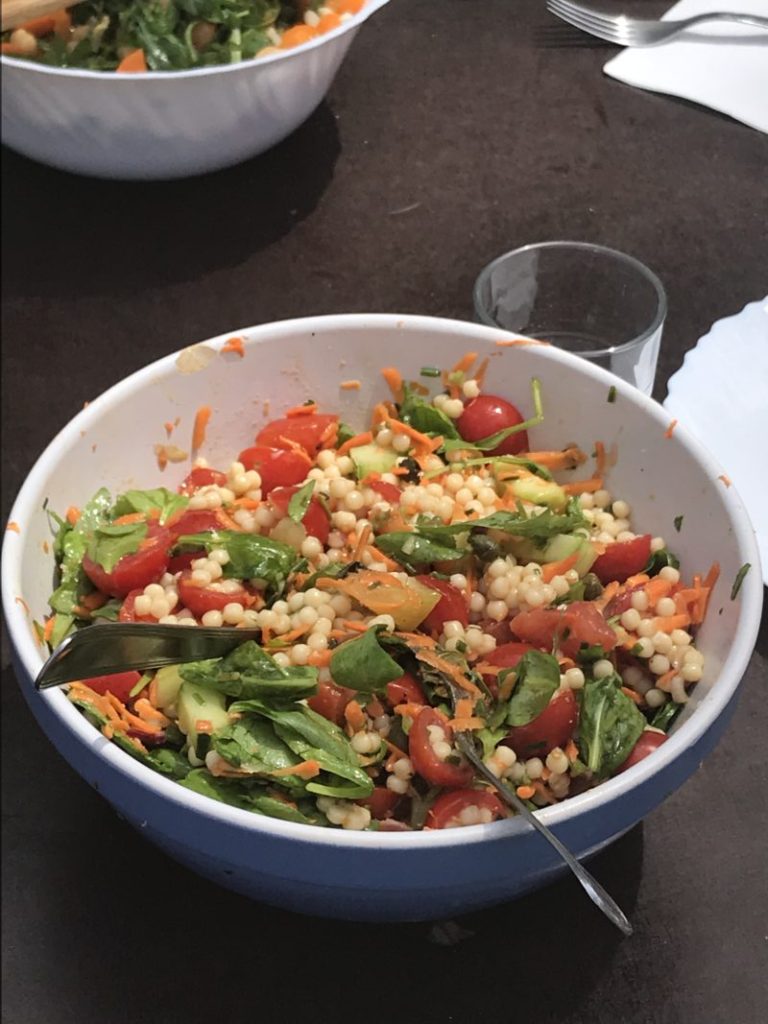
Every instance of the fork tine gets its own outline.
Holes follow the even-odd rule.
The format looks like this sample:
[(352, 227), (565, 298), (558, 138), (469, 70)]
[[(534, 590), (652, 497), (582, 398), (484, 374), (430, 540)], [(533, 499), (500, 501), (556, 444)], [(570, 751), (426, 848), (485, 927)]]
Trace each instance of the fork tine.
[(619, 33), (615, 27), (605, 27), (591, 22), (588, 17), (584, 17), (581, 12), (577, 13), (569, 9), (567, 14), (561, 11), (552, 11), (563, 20), (581, 30), (594, 35), (610, 42), (619, 43), (625, 38), (624, 35)]
[(617, 23), (622, 16), (615, 16), (573, 3), (569, 0), (547, 0), (547, 7), (552, 13), (567, 18), (572, 16), (586, 19), (596, 27), (602, 27), (608, 30), (617, 29)]

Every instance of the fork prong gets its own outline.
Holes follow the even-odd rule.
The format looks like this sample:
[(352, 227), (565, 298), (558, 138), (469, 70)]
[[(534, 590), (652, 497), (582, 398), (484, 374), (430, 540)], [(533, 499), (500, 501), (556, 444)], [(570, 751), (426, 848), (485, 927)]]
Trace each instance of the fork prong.
[(569, 0), (547, 0), (547, 8), (553, 13), (564, 18), (577, 17), (586, 19), (597, 27), (603, 27), (607, 30), (615, 29), (622, 15), (615, 16), (573, 3)]
[(615, 43), (620, 43), (624, 37), (618, 33), (615, 28), (607, 28), (593, 23), (587, 18), (580, 14), (569, 11), (568, 14), (561, 12), (557, 12), (558, 16), (563, 20), (581, 30), (602, 39)]

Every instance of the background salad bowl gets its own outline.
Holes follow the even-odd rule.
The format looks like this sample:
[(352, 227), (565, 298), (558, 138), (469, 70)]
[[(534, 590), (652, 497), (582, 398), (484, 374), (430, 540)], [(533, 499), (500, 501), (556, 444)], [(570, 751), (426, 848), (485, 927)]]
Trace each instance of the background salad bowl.
[(362, 23), (389, 0), (367, 0), (362, 9), (339, 27), (300, 46), (244, 62), (185, 70), (128, 74), (53, 67), (2, 55), (2, 141), (22, 154), (64, 170), (105, 178), (154, 180), (180, 178), (224, 168), (264, 152), (295, 130), (321, 102)]
[[(197, 872), (247, 896), (301, 912), (359, 920), (423, 920), (448, 916), (507, 900), (554, 879), (565, 869), (552, 849), (519, 818), (464, 828), (415, 832), (354, 832), (313, 827), (263, 817), (203, 797), (151, 771), (105, 739), (58, 690), (37, 693), (31, 684), (45, 659), (31, 626), (45, 614), (51, 583), (50, 529), (43, 505), (64, 510), (106, 485), (114, 492), (159, 481), (154, 445), (164, 440), (163, 421), (181, 416), (180, 432), (191, 431), (194, 412), (204, 402), (214, 408), (204, 452), (213, 465), (231, 458), (262, 423), (263, 403), (268, 397), (273, 415), (310, 397), (354, 426), (364, 423), (382, 393), (381, 362), (397, 366), (406, 378), (417, 377), (422, 365), (450, 366), (469, 349), (494, 355), (490, 376), (495, 392), (522, 401), (533, 375), (541, 379), (545, 418), (530, 434), (534, 449), (576, 442), (588, 448), (598, 438), (619, 449), (609, 480), (612, 491), (630, 502), (642, 527), (671, 539), (686, 571), (700, 572), (716, 557), (723, 569), (697, 642), (706, 658), (706, 672), (664, 744), (649, 757), (596, 788), (538, 813), (581, 858), (596, 852), (632, 826), (682, 784), (715, 745), (734, 709), (739, 684), (753, 648), (760, 620), (762, 591), (755, 537), (737, 492), (717, 479), (723, 471), (682, 428), (667, 437), (668, 416), (661, 407), (605, 371), (555, 348), (533, 345), (497, 347), (500, 331), (484, 326), (424, 317), (356, 314), (280, 322), (238, 332), (245, 340), (245, 357), (218, 351), (230, 335), (211, 340), (182, 357), (169, 355), (119, 383), (80, 412), (50, 444), (31, 471), (10, 515), (20, 530), (5, 532), (1, 590), (18, 679), (35, 717), (66, 760), (148, 839)], [(161, 481), (172, 488), (185, 476), (189, 466), (169, 464)], [(730, 599), (733, 582), (745, 562), (753, 563), (735, 599)], [(340, 389), (341, 381), (353, 377), (362, 381), (360, 390)], [(674, 535), (673, 521), (683, 515), (683, 529)]]

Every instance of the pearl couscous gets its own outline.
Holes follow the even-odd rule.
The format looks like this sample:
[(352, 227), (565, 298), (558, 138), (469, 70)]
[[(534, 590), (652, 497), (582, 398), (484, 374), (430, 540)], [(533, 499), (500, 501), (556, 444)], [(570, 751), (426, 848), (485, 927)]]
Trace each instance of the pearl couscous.
[(392, 396), (376, 405), (369, 425), (357, 433), (310, 402), (265, 425), (229, 465), (215, 468), (199, 457), (178, 489), (125, 492), (115, 500), (104, 490), (57, 521), (56, 551), (60, 578), (41, 637), (53, 647), (72, 629), (94, 626), (99, 619), (253, 629), (256, 635), (222, 658), (71, 683), (68, 696), (103, 733), (143, 762), (195, 791), (258, 813), (305, 823), (353, 829), (445, 828), (490, 822), (511, 813), (456, 747), (457, 734), (469, 735), (490, 772), (535, 808), (563, 800), (631, 766), (659, 746), (706, 667), (695, 640), (718, 569), (686, 583), (663, 538), (641, 530), (629, 502), (609, 489), (608, 458), (597, 441), (592, 472), (581, 448), (533, 451), (528, 436), (544, 418), (539, 383), (532, 381), (530, 416), (483, 388), (487, 365), (470, 353), (448, 372), (425, 368), (423, 378), (438, 378), (436, 394), (385, 369)]

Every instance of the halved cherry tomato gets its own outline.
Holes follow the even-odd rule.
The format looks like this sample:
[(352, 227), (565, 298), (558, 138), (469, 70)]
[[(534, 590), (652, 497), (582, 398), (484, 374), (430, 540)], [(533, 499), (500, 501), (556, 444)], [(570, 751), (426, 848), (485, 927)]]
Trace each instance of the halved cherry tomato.
[(179, 578), (177, 583), (180, 605), (190, 610), (199, 619), (208, 611), (223, 611), (227, 604), (236, 602), (245, 605), (249, 594), (242, 585), (238, 590), (224, 592), (211, 586), (200, 586), (192, 582), (192, 570), (185, 570)]
[(446, 742), (452, 742), (453, 732), (446, 718), (433, 708), (425, 707), (414, 720), (408, 736), (409, 755), (416, 773), (430, 784), (455, 789), (467, 787), (473, 777), (474, 771), (471, 765), (465, 761), (456, 762), (440, 759), (435, 752), (430, 741), (429, 726), (439, 726), (444, 730)]
[(215, 510), (204, 509), (198, 510), (186, 509), (177, 517), (168, 523), (167, 527), (170, 531), (174, 540), (183, 535), (212, 531), (222, 529), (222, 525)]
[(312, 710), (338, 725), (344, 725), (344, 711), (349, 702), (356, 696), (357, 691), (328, 682), (321, 682), (318, 686), (318, 691), (306, 701)]
[[(526, 652), (537, 649), (530, 644), (518, 642), (510, 642), (498, 646), (483, 659), (489, 664), (505, 669), (514, 668)], [(498, 691), (498, 680), (496, 676), (488, 675), (483, 675), (483, 679), (495, 697)]]
[(467, 789), (462, 789), (442, 794), (431, 807), (427, 817), (426, 824), (428, 828), (440, 829), (461, 826), (462, 822), (460, 816), (465, 809), (474, 807), (491, 812), (491, 820), (495, 820), (505, 815), (504, 806), (496, 795), (490, 791)]
[[(456, 422), (457, 429), (464, 440), (471, 442), (479, 441), (496, 433), (524, 422), (524, 418), (518, 409), (508, 401), (497, 396), (483, 394), (472, 400), (467, 404), (462, 414)], [(488, 454), (493, 455), (514, 455), (529, 449), (528, 432), (522, 431), (510, 435)]]
[(280, 449), (291, 449), (290, 442), (301, 445), (312, 457), (319, 449), (322, 437), (331, 423), (337, 422), (339, 417), (334, 414), (315, 414), (311, 415), (280, 418), (269, 423), (255, 436), (256, 445), (264, 445)]
[(259, 444), (243, 450), (237, 458), (247, 470), (257, 470), (260, 474), (262, 495), (266, 496), (274, 487), (294, 485), (303, 481), (311, 467), (310, 462), (299, 452)]
[(638, 763), (650, 754), (666, 741), (668, 737), (666, 734), (652, 730), (646, 730), (641, 734), (627, 758), (617, 770), (617, 773), (623, 772), (634, 765)]
[(532, 721), (526, 725), (511, 728), (504, 743), (512, 748), (519, 757), (545, 757), (554, 747), (564, 747), (572, 736), (578, 722), (579, 711), (578, 703), (572, 690), (562, 690), (557, 693), (546, 708)]
[[(330, 530), (330, 521), (328, 513), (318, 498), (313, 496), (301, 521), (308, 535), (315, 537), (324, 544), (327, 542)], [(276, 488), (270, 492), (269, 499), (276, 511), (282, 516), (287, 515), (290, 499), (300, 489), (298, 485)]]
[(227, 475), (223, 472), (206, 467), (195, 467), (191, 471), (179, 486), (179, 493), (186, 495), (192, 494), (196, 489), (214, 484), (221, 486), (225, 486), (227, 482)]
[(401, 492), (399, 488), (394, 484), (380, 480), (370, 481), (366, 484), (386, 501), (393, 505), (398, 506), (400, 502)]
[(141, 675), (137, 670), (100, 676), (82, 680), (82, 683), (98, 694), (104, 695), (108, 691), (116, 698), (124, 703), (128, 701), (130, 692), (140, 679)]
[(645, 583), (638, 583), (636, 585), (622, 589), (616, 596), (609, 601), (603, 612), (606, 619), (612, 618), (621, 614), (632, 607), (632, 595), (644, 589)]
[(367, 797), (357, 800), (356, 803), (369, 809), (373, 818), (380, 821), (391, 817), (394, 813), (395, 809), (401, 798), (400, 794), (398, 794), (384, 786), (376, 786), (371, 794)]
[[(181, 536), (223, 529), (215, 510), (194, 510), (186, 509), (175, 519), (168, 524), (174, 543)], [(205, 557), (206, 553), (204, 549), (192, 551), (185, 551), (170, 558), (167, 571), (173, 574), (189, 569), (193, 561), (199, 558)]]
[(441, 599), (424, 620), (420, 628), (435, 634), (440, 634), (445, 623), (449, 621), (459, 621), (463, 626), (467, 626), (469, 621), (467, 604), (461, 591), (448, 582), (429, 575), (420, 575), (416, 577), (419, 582), (441, 594)]
[(118, 614), (119, 621), (128, 622), (157, 622), (152, 615), (137, 615), (135, 611), (135, 599), (144, 593), (142, 589), (131, 590), (125, 598)]
[(608, 545), (604, 553), (598, 557), (592, 566), (591, 570), (600, 580), (604, 584), (614, 581), (623, 582), (630, 577), (642, 571), (650, 557), (651, 534), (646, 534), (627, 541), (617, 542)]
[(400, 678), (386, 684), (386, 697), (389, 704), (393, 707), (406, 703), (426, 705), (427, 701), (422, 688), (418, 682), (411, 674), (406, 672)]
[(82, 568), (91, 581), (100, 591), (115, 597), (126, 597), (131, 590), (142, 589), (147, 585), (158, 580), (166, 570), (169, 562), (172, 537), (168, 530), (149, 522), (147, 534), (137, 551), (123, 556), (109, 573), (86, 555), (83, 559)]
[(551, 650), (557, 639), (561, 651), (568, 657), (576, 657), (582, 645), (600, 645), (608, 652), (616, 646), (617, 640), (615, 632), (592, 602), (573, 602), (565, 610), (545, 609), (535, 609), (519, 613), (510, 622), (510, 630), (518, 639), (526, 641), (544, 650)]

